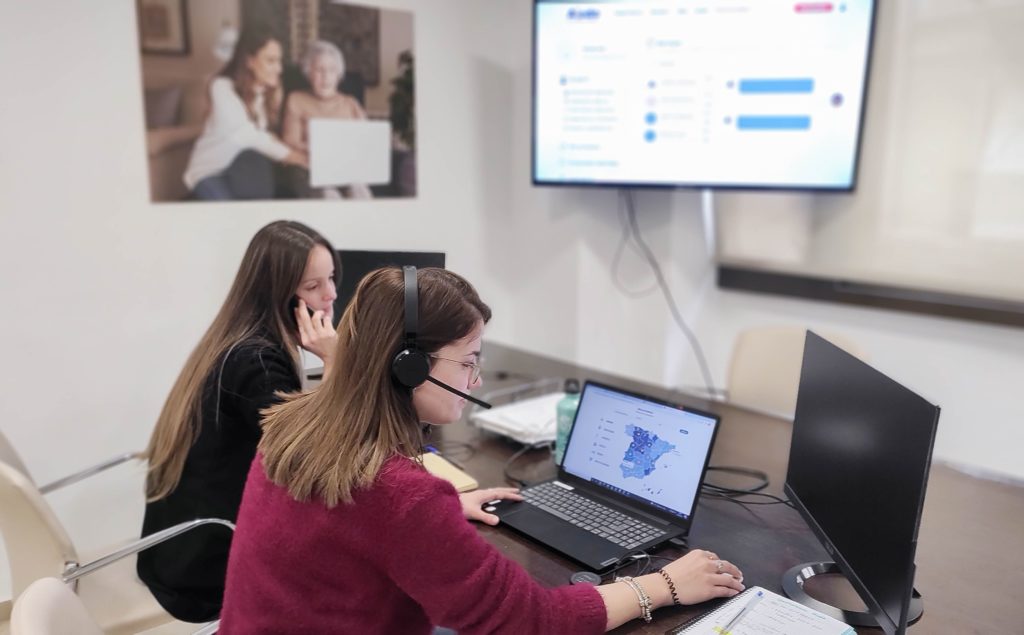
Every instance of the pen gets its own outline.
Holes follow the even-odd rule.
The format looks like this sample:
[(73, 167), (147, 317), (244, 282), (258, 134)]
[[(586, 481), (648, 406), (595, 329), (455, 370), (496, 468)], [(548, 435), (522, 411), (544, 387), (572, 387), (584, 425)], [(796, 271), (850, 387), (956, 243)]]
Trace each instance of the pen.
[(763, 597), (763, 591), (759, 590), (735, 616), (718, 632), (722, 635), (729, 635), (732, 628), (734, 628), (741, 620)]

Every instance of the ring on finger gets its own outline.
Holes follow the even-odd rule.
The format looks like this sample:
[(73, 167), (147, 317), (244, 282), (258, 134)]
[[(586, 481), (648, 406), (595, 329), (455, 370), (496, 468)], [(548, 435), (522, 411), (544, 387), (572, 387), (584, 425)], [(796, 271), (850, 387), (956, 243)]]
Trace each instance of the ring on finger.
[(724, 562), (722, 560), (718, 560), (717, 562), (716, 569), (716, 573), (721, 574), (723, 571)]

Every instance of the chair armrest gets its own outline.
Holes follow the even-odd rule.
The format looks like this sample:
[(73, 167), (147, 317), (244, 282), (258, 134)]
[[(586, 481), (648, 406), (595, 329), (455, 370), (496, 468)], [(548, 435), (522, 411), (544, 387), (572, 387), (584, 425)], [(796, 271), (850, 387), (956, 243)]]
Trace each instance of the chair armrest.
[(108, 555), (86, 564), (70, 563), (62, 576), (64, 583), (70, 583), (81, 577), (130, 555), (135, 554), (150, 547), (163, 542), (200, 526), (208, 524), (219, 524), (234, 531), (235, 527), (234, 523), (226, 520), (214, 518), (205, 518), (185, 522), (160, 531), (134, 542)]
[(141, 459), (143, 454), (135, 452), (123, 454), (47, 484), (38, 488), (41, 493), (45, 494), (70, 484), (75, 483), (89, 477), (133, 459)]

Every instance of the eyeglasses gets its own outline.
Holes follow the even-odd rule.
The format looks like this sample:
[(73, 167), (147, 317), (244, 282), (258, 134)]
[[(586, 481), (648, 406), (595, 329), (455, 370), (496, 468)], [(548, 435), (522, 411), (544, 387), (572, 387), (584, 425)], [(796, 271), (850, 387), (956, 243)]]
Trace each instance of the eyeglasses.
[(469, 384), (475, 384), (480, 377), (482, 368), (480, 363), (474, 363), (451, 359), (432, 354), (428, 354), (428, 357), (439, 360), (447, 361), (458, 364), (470, 370)]

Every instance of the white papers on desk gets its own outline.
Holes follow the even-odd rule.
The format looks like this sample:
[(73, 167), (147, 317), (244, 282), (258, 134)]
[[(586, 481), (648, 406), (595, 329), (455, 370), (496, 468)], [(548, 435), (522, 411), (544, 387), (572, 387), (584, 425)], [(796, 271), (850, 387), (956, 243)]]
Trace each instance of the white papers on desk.
[[(705, 615), (668, 631), (670, 635), (694, 634), (708, 635), (856, 635), (853, 628), (824, 614), (765, 589), (756, 586), (751, 587)], [(737, 623), (725, 634), (721, 628), (730, 622), (751, 600), (759, 591), (764, 597)]]
[(537, 397), (518, 401), (473, 413), (470, 417), (471, 422), (481, 428), (500, 434), (527, 445), (534, 445), (553, 442), (556, 436), (556, 404), (566, 395), (560, 391)]

